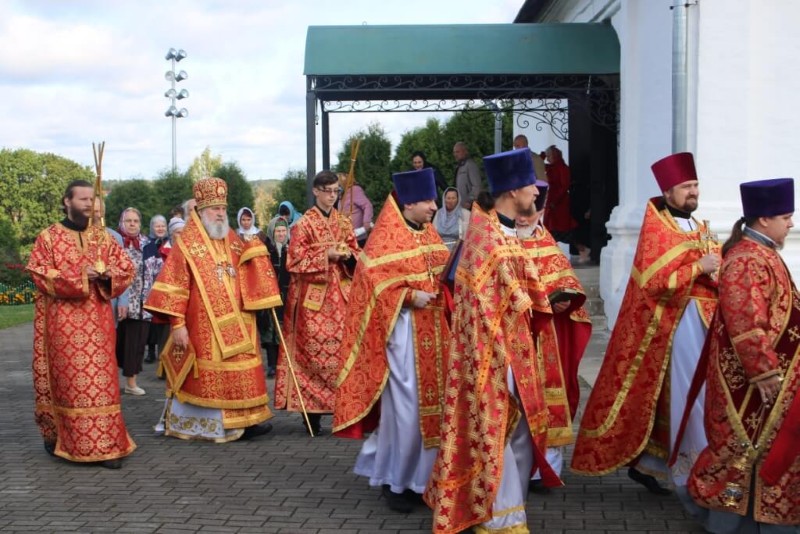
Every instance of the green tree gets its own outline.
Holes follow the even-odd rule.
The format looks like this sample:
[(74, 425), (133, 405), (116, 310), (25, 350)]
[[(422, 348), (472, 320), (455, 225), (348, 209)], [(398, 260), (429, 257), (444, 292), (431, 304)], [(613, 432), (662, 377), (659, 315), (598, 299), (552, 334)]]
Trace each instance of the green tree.
[(347, 139), (338, 154), (338, 164), (334, 167), (337, 172), (349, 173), (351, 161), (351, 148), (356, 139), (361, 138), (355, 169), (356, 182), (362, 187), (378, 213), (382, 205), (392, 188), (390, 161), (391, 157), (391, 143), (382, 127), (377, 123), (373, 123), (368, 126), (366, 131), (361, 130)]
[(453, 180), (452, 171), (452, 145), (448, 146), (448, 142), (443, 137), (443, 125), (437, 118), (429, 118), (424, 127), (415, 128), (403, 135), (391, 163), (391, 172), (400, 172), (412, 169), (411, 161), (413, 152), (420, 151), (425, 153), (428, 162), (438, 168), (451, 184)]
[(307, 176), (305, 171), (301, 170), (288, 170), (275, 190), (274, 197), (275, 202), (274, 209), (270, 214), (273, 218), (277, 213), (278, 208), (281, 202), (288, 201), (301, 213), (308, 209), (307, 202)]
[(231, 226), (235, 227), (237, 213), (239, 209), (246, 206), (253, 209), (254, 203), (254, 195), (252, 187), (246, 178), (240, 167), (235, 162), (228, 162), (221, 165), (215, 172), (215, 176), (224, 180), (228, 185), (227, 210)]
[(75, 179), (94, 180), (94, 174), (89, 168), (57, 155), (48, 153), (39, 153), (25, 149), (11, 150), (3, 148), (0, 152), (0, 213), (12, 226), (18, 237), (24, 259), (38, 233), (47, 226), (63, 218), (62, 203), (61, 199), (68, 183)]
[(223, 165), (222, 156), (220, 155), (214, 156), (211, 151), (210, 147), (207, 146), (201, 154), (201, 155), (195, 158), (189, 168), (188, 174), (193, 183), (202, 178), (207, 177), (217, 176), (216, 171)]
[(142, 214), (142, 233), (148, 233), (147, 225), (151, 217), (159, 212), (159, 201), (153, 186), (153, 182), (141, 179), (135, 179), (117, 183), (106, 199), (106, 225), (113, 228), (117, 228), (122, 211), (129, 207), (137, 208)]
[(173, 172), (170, 170), (162, 172), (152, 185), (155, 195), (158, 201), (157, 208), (157, 212), (168, 218), (168, 214), (171, 209), (189, 199), (193, 197), (193, 183), (188, 172), (183, 173)]
[[(425, 126), (411, 130), (402, 136), (391, 164), (392, 171), (397, 172), (411, 169), (411, 153), (420, 150), (426, 153), (428, 162), (439, 168), (449, 183), (454, 185), (455, 177), (455, 162), (452, 155), (453, 146), (460, 141), (466, 143), (472, 157), (483, 170), (482, 157), (494, 153), (494, 137), (496, 114), (488, 109), (469, 109), (455, 113), (443, 124), (432, 118), (428, 120)], [(502, 114), (503, 128), (501, 150), (508, 150), (512, 148), (513, 125), (513, 114), (507, 108)]]

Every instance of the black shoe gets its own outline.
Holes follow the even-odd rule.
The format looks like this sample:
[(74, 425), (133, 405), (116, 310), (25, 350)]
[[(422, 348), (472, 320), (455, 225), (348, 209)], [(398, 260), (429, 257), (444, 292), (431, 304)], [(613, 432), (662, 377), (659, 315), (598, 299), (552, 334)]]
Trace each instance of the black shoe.
[[(313, 432), (314, 436), (319, 436), (323, 434), (323, 430), (321, 426), (321, 420), (322, 414), (308, 414), (308, 421)], [(303, 418), (303, 424), (308, 432), (308, 426), (306, 423), (305, 418)]]
[(551, 488), (545, 486), (540, 478), (535, 480), (530, 480), (529, 485), (528, 492), (542, 495), (551, 494)]
[(44, 448), (48, 454), (54, 457), (58, 456), (55, 453), (56, 443), (52, 442), (49, 442), (45, 441), (44, 444)]
[(270, 366), (267, 370), (267, 377), (270, 378), (274, 377), (276, 373), (276, 371), (275, 367)]
[(238, 440), (247, 440), (255, 438), (264, 435), (268, 433), (272, 430), (272, 426), (270, 423), (266, 423), (262, 425), (253, 425), (245, 428), (243, 435)]
[(423, 505), (427, 506), (423, 498), (422, 494), (417, 493), (410, 489), (406, 489), (403, 493), (404, 498), (413, 505)]
[(146, 363), (154, 363), (156, 359), (156, 357), (155, 350), (153, 346), (148, 346), (148, 349), (147, 354), (144, 359), (145, 364)]
[(388, 485), (383, 485), (382, 493), (387, 502), (388, 507), (392, 510), (397, 512), (406, 514), (412, 512), (414, 507), (413, 503), (408, 500), (402, 493), (393, 493)]
[(105, 468), (114, 470), (122, 468), (122, 459), (111, 459), (113, 460), (108, 460), (100, 462), (100, 465)]
[(661, 486), (657, 480), (653, 476), (643, 473), (632, 467), (629, 467), (628, 472), (629, 478), (642, 485), (650, 492), (657, 495), (670, 495), (672, 492), (668, 489)]

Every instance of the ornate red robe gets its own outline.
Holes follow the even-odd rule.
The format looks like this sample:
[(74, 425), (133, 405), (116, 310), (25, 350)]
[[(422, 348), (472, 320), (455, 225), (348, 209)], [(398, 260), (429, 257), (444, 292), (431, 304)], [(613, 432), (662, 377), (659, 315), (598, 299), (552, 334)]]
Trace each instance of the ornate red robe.
[(631, 273), (615, 327), (611, 335), (604, 360), (581, 422), (571, 466), (575, 472), (588, 475), (603, 475), (631, 462), (644, 451), (666, 460), (670, 448), (669, 399), (669, 369), (673, 334), (690, 299), (696, 300), (703, 323), (708, 324), (716, 307), (717, 298), (716, 281), (703, 273), (698, 261), (710, 249), (718, 251), (718, 244), (703, 239), (706, 230), (702, 224), (697, 231), (687, 232), (680, 228), (664, 205), (662, 197), (655, 197), (648, 202)]
[(591, 335), (592, 325), (584, 305), (586, 298), (581, 282), (575, 275), (568, 258), (563, 253), (549, 231), (538, 225), (532, 237), (520, 239), (521, 245), (536, 265), (545, 293), (549, 295), (560, 289), (569, 289), (577, 292), (576, 297), (571, 300), (570, 307), (563, 312), (555, 314), (538, 336), (539, 349), (538, 353), (545, 380), (545, 397), (549, 412), (548, 447), (559, 447), (573, 442), (572, 420), (579, 404), (580, 390), (578, 379), (578, 367)]
[[(341, 348), (352, 274), (348, 272), (343, 262), (330, 263), (326, 254), (330, 247), (344, 242), (355, 257), (360, 252), (350, 221), (333, 208), (327, 218), (316, 206), (308, 210), (292, 228), (287, 257), (286, 267), (291, 277), (284, 313), (284, 332), (295, 374), (302, 392), (305, 409), (310, 413), (330, 413), (334, 411), (336, 381), (342, 366)], [(275, 388), (275, 408), (301, 412), (300, 400), (288, 367), (285, 349), (281, 346), (277, 366)]]
[(185, 350), (174, 347), (171, 335), (161, 355), (160, 371), (167, 372), (167, 397), (175, 396), (180, 402), (208, 408), (221, 409), (224, 429), (236, 429), (254, 425), (273, 417), (269, 409), (265, 376), (256, 326), (255, 311), (281, 305), (281, 301), (276, 279), (266, 247), (257, 239), (245, 242), (231, 230), (224, 240), (210, 240), (197, 213), (192, 211), (190, 220), (175, 241), (145, 304), (145, 308), (151, 312), (168, 316), (173, 328), (186, 325), (191, 345)]
[[(127, 255), (104, 229), (92, 226), (81, 232), (69, 229), (60, 223), (51, 226), (40, 233), (34, 245), (27, 268), (39, 290), (35, 304), (33, 356), (33, 375), (36, 421), (45, 442), (56, 444), (55, 455), (76, 462), (95, 462), (125, 457), (137, 447), (126, 431), (121, 410), (117, 363), (115, 354), (116, 332), (110, 299), (121, 295), (133, 279), (135, 271)], [(104, 261), (110, 282), (89, 282), (85, 271), (98, 260)]]
[[(797, 422), (787, 419), (787, 413), (800, 388), (800, 298), (789, 273), (776, 250), (745, 238), (728, 251), (721, 269), (719, 305), (703, 353), (708, 359), (706, 389), (705, 426), (708, 444), (695, 463), (688, 482), (688, 489), (695, 502), (706, 508), (746, 515), (752, 502), (754, 521), (771, 524), (800, 525), (800, 460), (795, 442), (785, 450), (775, 450), (775, 436), (784, 424), (797, 426)], [(777, 374), (784, 377), (780, 394), (773, 406), (764, 405), (754, 381)], [(767, 484), (757, 473), (767, 458), (773, 455), (785, 460), (785, 471), (778, 474), (776, 484)]]
[[(439, 293), (439, 279), (449, 254), (434, 226), (428, 223), (422, 231), (412, 230), (405, 221), (394, 197), (390, 195), (385, 203), (355, 271), (342, 348), (344, 364), (338, 380), (333, 429), (340, 437), (362, 438), (364, 433), (374, 429), (378, 420), (379, 399), (389, 378), (386, 348), (402, 306), (409, 304), (412, 290)], [(412, 308), (412, 319), (421, 433), (425, 447), (438, 446), (447, 351), (450, 335), (441, 294), (422, 309)]]
[(515, 397), (510, 395), (507, 384), (507, 368), (511, 366), (534, 444), (536, 467), (540, 468), (545, 485), (560, 485), (560, 480), (552, 471), (541, 453), (546, 447), (548, 413), (531, 330), (531, 314), (545, 322), (552, 314), (544, 291), (535, 291), (538, 277), (534, 263), (528, 260), (517, 239), (504, 236), (495, 211), (487, 213), (474, 204), (456, 275), (455, 297), (449, 367), (445, 387), (444, 414), (441, 432), (441, 444), (424, 499), (434, 511), (433, 531), (439, 533), (455, 533), (490, 519), (493, 505), (500, 485), (504, 447), (520, 416)]

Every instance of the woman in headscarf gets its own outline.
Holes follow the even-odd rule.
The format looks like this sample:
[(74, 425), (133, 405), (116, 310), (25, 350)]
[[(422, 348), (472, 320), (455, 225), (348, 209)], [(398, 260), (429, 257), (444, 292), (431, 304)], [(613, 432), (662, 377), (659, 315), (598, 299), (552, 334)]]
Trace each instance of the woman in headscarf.
[[(165, 216), (159, 214), (151, 217), (150, 224), (149, 242), (143, 247), (144, 279), (143, 300), (146, 300), (166, 257), (165, 249), (170, 247), (167, 222)], [(168, 334), (167, 323), (157, 317), (152, 316), (149, 312), (143, 311), (142, 317), (150, 323), (147, 339), (147, 353), (144, 359), (145, 363), (153, 363), (166, 341)]]
[[(266, 245), (270, 255), (274, 271), (277, 277), (282, 301), (286, 301), (290, 279), (290, 275), (286, 268), (286, 261), (289, 238), (289, 230), (288, 223), (282, 219), (277, 221), (268, 237)], [(257, 316), (259, 323), (259, 329), (262, 335), (262, 346), (267, 350), (267, 377), (274, 377), (277, 362), (279, 338), (272, 319), (271, 311), (263, 310)], [(275, 308), (279, 322), (283, 323), (283, 305)]]
[(145, 390), (139, 387), (136, 382), (137, 375), (142, 371), (144, 350), (147, 340), (149, 321), (144, 318), (142, 304), (144, 300), (144, 271), (143, 250), (148, 242), (148, 238), (141, 234), (141, 213), (137, 208), (128, 207), (121, 213), (118, 230), (123, 240), (123, 247), (135, 267), (136, 275), (131, 284), (118, 302), (118, 317), (119, 321), (117, 329), (116, 352), (118, 364), (122, 369), (126, 382), (124, 393), (140, 396), (145, 394)]
[(285, 221), (290, 229), (302, 215), (294, 207), (290, 201), (282, 201), (279, 206), (277, 215), (271, 219), (268, 225), (267, 232), (266, 232), (268, 236), (273, 234), (273, 230), (276, 222), (281, 219)]
[(460, 195), (455, 187), (447, 187), (442, 196), (442, 202), (443, 206), (436, 213), (433, 220), (433, 223), (442, 240), (450, 251), (464, 235), (469, 221), (470, 211), (461, 207)]
[(237, 234), (245, 240), (249, 240), (257, 236), (262, 242), (266, 243), (266, 236), (256, 225), (254, 212), (248, 207), (243, 207), (238, 211), (237, 218)]

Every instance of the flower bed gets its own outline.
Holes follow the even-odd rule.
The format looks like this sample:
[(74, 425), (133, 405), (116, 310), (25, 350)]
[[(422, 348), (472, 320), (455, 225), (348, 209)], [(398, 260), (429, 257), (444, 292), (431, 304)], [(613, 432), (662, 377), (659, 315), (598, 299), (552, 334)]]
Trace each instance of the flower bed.
[(28, 281), (17, 285), (12, 286), (4, 283), (0, 283), (0, 306), (5, 305), (13, 305), (30, 304), (34, 302), (34, 297), (36, 293), (36, 287), (32, 281)]

